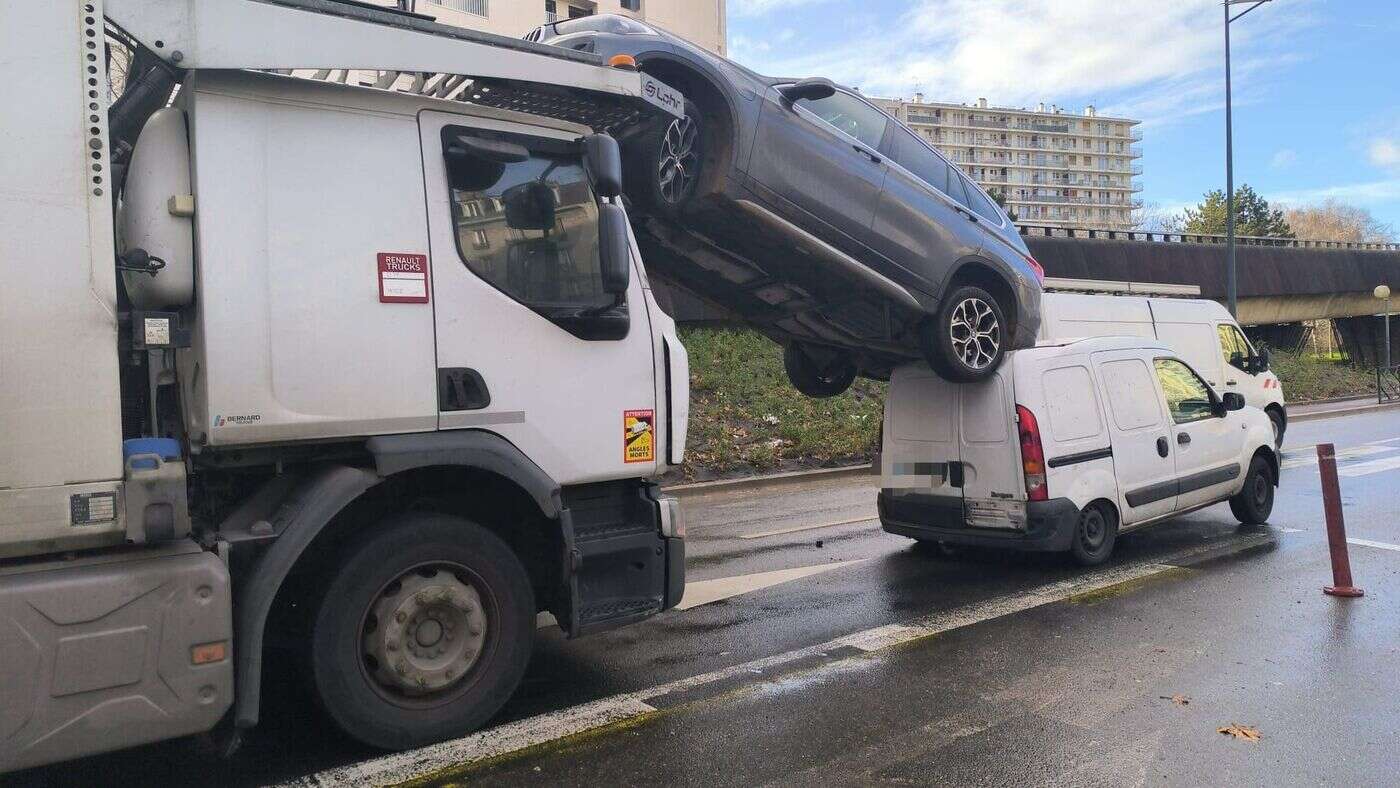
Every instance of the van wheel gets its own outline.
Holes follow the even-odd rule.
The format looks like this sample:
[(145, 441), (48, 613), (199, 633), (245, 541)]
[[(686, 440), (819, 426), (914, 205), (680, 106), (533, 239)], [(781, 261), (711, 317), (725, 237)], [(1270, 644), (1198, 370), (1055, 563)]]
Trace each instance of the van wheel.
[(1274, 482), (1272, 468), (1263, 456), (1255, 456), (1251, 461), (1244, 485), (1241, 491), (1229, 500), (1231, 511), (1243, 525), (1261, 525), (1266, 523), (1271, 513), (1274, 499)]
[(964, 285), (954, 289), (947, 295), (937, 315), (923, 324), (919, 332), (921, 347), (926, 360), (934, 370), (947, 380), (954, 382), (977, 382), (990, 377), (1001, 363), (1010, 337), (1003, 309), (994, 297), (979, 287)]
[(847, 353), (834, 352), (825, 363), (820, 362), (797, 344), (788, 344), (784, 350), (784, 367), (790, 382), (800, 393), (815, 398), (829, 398), (845, 392), (853, 382), (857, 374), (856, 364)]
[(398, 751), (466, 734), (489, 720), (514, 692), (528, 664), (534, 636), (535, 603), (528, 575), (512, 550), (493, 533), (465, 519), (422, 512), (391, 519), (372, 530), (343, 556), (318, 608), (312, 629), (310, 661), (315, 689), (327, 714), (348, 736), (373, 747)]
[(1273, 432), (1275, 449), (1280, 449), (1283, 441), (1285, 429), (1286, 429), (1282, 413), (1277, 408), (1271, 407), (1266, 409), (1266, 413), (1270, 419)]
[(1118, 527), (1117, 515), (1108, 507), (1101, 504), (1090, 504), (1082, 510), (1076, 528), (1070, 552), (1075, 561), (1082, 566), (1095, 566), (1104, 563), (1110, 556), (1115, 546)]

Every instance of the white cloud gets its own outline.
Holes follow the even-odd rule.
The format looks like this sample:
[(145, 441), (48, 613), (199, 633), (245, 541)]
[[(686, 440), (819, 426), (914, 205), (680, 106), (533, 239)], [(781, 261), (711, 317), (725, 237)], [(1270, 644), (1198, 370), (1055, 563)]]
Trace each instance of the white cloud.
[(1297, 152), (1291, 148), (1284, 148), (1275, 152), (1270, 161), (1270, 167), (1274, 169), (1286, 169), (1292, 166), (1297, 160)]
[(1371, 141), (1368, 147), (1369, 158), (1372, 164), (1383, 168), (1400, 170), (1400, 137), (1394, 139), (1382, 137), (1377, 137)]
[(1269, 202), (1283, 205), (1314, 204), (1330, 198), (1353, 204), (1368, 205), (1400, 202), (1400, 178), (1386, 180), (1347, 184), (1283, 192), (1268, 196)]
[[(1221, 25), (1218, 0), (1073, 0), (910, 0), (903, 15), (868, 21), (849, 18), (831, 41), (795, 51), (780, 46), (745, 63), (761, 72), (791, 76), (824, 75), (873, 95), (907, 96), (918, 90), (938, 100), (967, 101), (983, 96), (998, 105), (1028, 106), (1043, 100), (1079, 109), (1078, 102), (1098, 104), (1101, 112), (1152, 120), (1215, 109), (1223, 98)], [(1269, 75), (1269, 67), (1296, 57), (1293, 39), (1306, 24), (1308, 0), (1296, 0), (1284, 14), (1267, 7), (1233, 28), (1237, 103), (1243, 103)], [(730, 8), (785, 5), (799, 0), (734, 0)], [(1111, 99), (1131, 91), (1132, 101), (1116, 107)]]
[(752, 17), (763, 16), (775, 11), (792, 9), (831, 1), (829, 0), (728, 0), (727, 9), (732, 15), (743, 17)]

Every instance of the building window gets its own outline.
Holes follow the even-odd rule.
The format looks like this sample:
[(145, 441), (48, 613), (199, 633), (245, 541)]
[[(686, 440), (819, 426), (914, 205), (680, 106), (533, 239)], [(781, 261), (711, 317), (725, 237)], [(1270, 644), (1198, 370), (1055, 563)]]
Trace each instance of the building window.
[(489, 17), (489, 0), (430, 0), (435, 4), (451, 9), (484, 17)]
[(568, 15), (570, 19), (579, 18), (594, 15), (594, 10), (570, 5), (568, 8)]
[(545, 0), (545, 11), (546, 23), (552, 23), (557, 21), (558, 17), (556, 0)]
[(620, 4), (623, 9), (636, 12), (641, 10), (641, 0), (621, 0)]

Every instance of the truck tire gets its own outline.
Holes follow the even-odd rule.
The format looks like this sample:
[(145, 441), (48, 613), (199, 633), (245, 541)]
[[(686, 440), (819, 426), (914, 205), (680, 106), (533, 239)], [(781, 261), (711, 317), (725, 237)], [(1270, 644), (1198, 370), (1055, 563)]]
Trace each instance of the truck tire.
[(1256, 455), (1251, 461), (1244, 485), (1240, 492), (1229, 499), (1231, 511), (1243, 525), (1261, 525), (1266, 523), (1271, 513), (1274, 499), (1274, 484), (1272, 468), (1264, 457)]
[(821, 364), (798, 345), (790, 344), (784, 347), (784, 367), (790, 382), (802, 394), (815, 398), (829, 398), (845, 392), (853, 382), (858, 371), (854, 362), (847, 354), (837, 352), (826, 364)]
[(937, 314), (920, 327), (919, 338), (926, 361), (940, 376), (952, 382), (970, 383), (985, 380), (993, 374), (1002, 361), (1011, 338), (1003, 308), (991, 294), (979, 287), (963, 284), (947, 294)]
[(1118, 528), (1118, 518), (1112, 507), (1099, 503), (1091, 503), (1082, 510), (1076, 528), (1070, 551), (1072, 557), (1079, 565), (1088, 567), (1103, 564), (1111, 555), (1115, 545)]
[(343, 732), (366, 745), (388, 750), (405, 749), (464, 735), (490, 719), (514, 692), (527, 666), (535, 632), (535, 603), (528, 575), (511, 549), (497, 535), (465, 519), (433, 513), (417, 513), (392, 518), (371, 530), (343, 554), (316, 613), (312, 630), (310, 661), (315, 688), (324, 710)]
[(700, 189), (702, 182), (707, 127), (700, 109), (687, 99), (684, 106), (685, 118), (668, 118), (640, 136), (628, 146), (625, 171), (628, 176), (628, 196), (642, 207), (652, 210), (668, 219), (678, 219)]

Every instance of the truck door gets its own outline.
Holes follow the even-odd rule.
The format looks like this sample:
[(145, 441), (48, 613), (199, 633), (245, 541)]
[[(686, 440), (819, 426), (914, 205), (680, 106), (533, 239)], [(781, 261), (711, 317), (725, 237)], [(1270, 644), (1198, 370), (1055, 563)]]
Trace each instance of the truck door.
[[(651, 329), (643, 293), (643, 275), (634, 261), (629, 288), (621, 305), (603, 291), (599, 261), (597, 199), (581, 161), (574, 133), (438, 112), (420, 113), (420, 131), (430, 236), (432, 296), (436, 329), (439, 430), (485, 428), (510, 440), (561, 485), (651, 475), (661, 459), (656, 426), (656, 382)], [(488, 161), (477, 158), (493, 147), (517, 151)], [(471, 146), (466, 160), (458, 139), (465, 136), (488, 144)]]
[(1176, 448), (1156, 378), (1147, 358), (1140, 351), (1110, 351), (1092, 355), (1103, 397), (1108, 403), (1109, 428), (1118, 490), (1118, 505), (1123, 524), (1128, 525), (1171, 513), (1175, 509), (1177, 500)]

